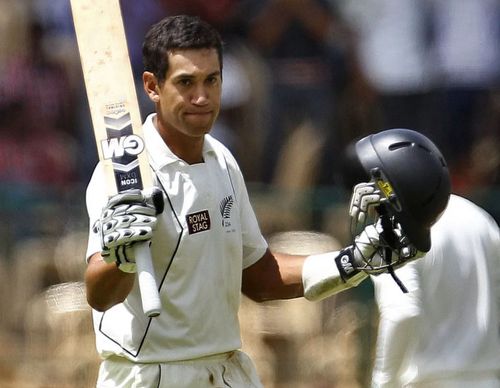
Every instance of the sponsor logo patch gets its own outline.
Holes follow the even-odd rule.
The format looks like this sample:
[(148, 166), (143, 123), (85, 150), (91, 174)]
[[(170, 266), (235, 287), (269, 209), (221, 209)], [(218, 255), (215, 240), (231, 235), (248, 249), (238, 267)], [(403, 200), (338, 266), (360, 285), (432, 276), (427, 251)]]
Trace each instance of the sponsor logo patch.
[(209, 213), (207, 209), (202, 211), (186, 215), (186, 219), (188, 227), (189, 234), (193, 234), (205, 231), (210, 229), (211, 223)]
[(348, 255), (342, 255), (340, 259), (340, 261), (342, 268), (347, 275), (350, 275), (354, 270), (354, 268), (352, 264)]

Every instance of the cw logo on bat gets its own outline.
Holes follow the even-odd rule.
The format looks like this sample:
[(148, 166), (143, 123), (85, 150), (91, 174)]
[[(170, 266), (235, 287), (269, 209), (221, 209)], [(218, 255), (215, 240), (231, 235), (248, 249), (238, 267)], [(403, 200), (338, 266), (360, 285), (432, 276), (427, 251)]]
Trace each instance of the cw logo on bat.
[(143, 139), (137, 135), (131, 134), (123, 137), (106, 139), (101, 141), (101, 145), (104, 159), (109, 159), (118, 158), (122, 157), (125, 153), (135, 156), (139, 155), (145, 148)]

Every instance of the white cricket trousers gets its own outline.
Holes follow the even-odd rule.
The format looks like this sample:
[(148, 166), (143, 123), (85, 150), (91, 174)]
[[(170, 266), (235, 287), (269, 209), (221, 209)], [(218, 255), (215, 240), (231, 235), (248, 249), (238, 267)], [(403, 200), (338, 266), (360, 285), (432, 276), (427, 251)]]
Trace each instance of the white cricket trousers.
[(123, 357), (111, 357), (101, 362), (97, 384), (97, 388), (229, 388), (263, 388), (253, 363), (248, 355), (241, 351), (235, 351), (227, 353), (193, 360), (156, 364), (133, 363)]

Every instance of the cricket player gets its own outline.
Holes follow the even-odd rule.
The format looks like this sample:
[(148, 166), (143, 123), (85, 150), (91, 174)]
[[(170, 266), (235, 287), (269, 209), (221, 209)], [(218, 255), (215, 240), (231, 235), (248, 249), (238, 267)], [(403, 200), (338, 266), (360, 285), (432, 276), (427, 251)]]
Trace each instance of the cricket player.
[(398, 292), (390, 278), (383, 274), (372, 277), (380, 314), (373, 378), (373, 387), (483, 388), (500, 388), (500, 230), (493, 218), (478, 206), (466, 199), (452, 194), (445, 212), (431, 230), (432, 248), (423, 258), (397, 270), (397, 275), (408, 288), (408, 293)]
[[(396, 282), (390, 273), (381, 273), (371, 276), (375, 289), (375, 295), (380, 316), (372, 382), (372, 388), (463, 388), (467, 387), (500, 388), (500, 230), (494, 219), (485, 211), (467, 199), (452, 194), (444, 212), (430, 228), (429, 248), (423, 257), (395, 270)], [(370, 159), (373, 149), (384, 164), (385, 170), (392, 178), (412, 166), (412, 173), (407, 179), (424, 182), (433, 187), (437, 180), (418, 152), (393, 152), (399, 148), (411, 150), (410, 143), (418, 147), (423, 153), (433, 149), (433, 145), (420, 134), (408, 130), (390, 129), (361, 140), (349, 148), (346, 159), (345, 180), (349, 187), (355, 185), (355, 192), (366, 191), (372, 186), (366, 173), (366, 159)], [(413, 205), (413, 218), (425, 217), (416, 204), (425, 202), (425, 197), (420, 194), (413, 196), (415, 201)], [(378, 200), (378, 193), (371, 193), (371, 200), (374, 205)], [(387, 148), (376, 145), (390, 144)]]
[[(252, 361), (242, 352), (238, 316), (241, 291), (256, 301), (302, 297), (318, 300), (356, 285), (372, 271), (387, 271), (387, 266), (381, 266), (380, 247), (393, 249), (396, 268), (417, 257), (417, 248), (403, 238), (405, 223), (391, 225), (391, 232), (402, 237), (391, 248), (381, 239), (382, 227), (379, 223), (368, 225), (356, 235), (352, 244), (340, 251), (321, 255), (297, 256), (272, 253), (261, 233), (238, 164), (227, 148), (208, 134), (220, 110), (222, 74), (222, 42), (216, 30), (196, 17), (180, 15), (166, 18), (151, 27), (143, 44), (144, 71), (143, 76), (144, 89), (156, 109), (144, 122), (144, 135), (157, 190), (149, 192), (131, 191), (107, 199), (103, 167), (98, 164), (88, 185), (86, 199), (89, 218), (89, 233), (85, 279), (88, 303), (92, 306), (97, 348), (102, 360), (97, 383), (97, 387), (151, 387), (174, 388), (232, 387), (249, 388), (262, 386)], [(149, 241), (163, 311), (158, 317), (148, 318), (143, 313), (136, 277), (133, 247), (137, 241)], [(358, 215), (368, 211), (370, 202), (363, 193), (352, 202)], [(439, 193), (428, 202), (436, 206), (434, 217), (438, 216), (445, 205)], [(447, 170), (438, 165), (440, 172), (447, 175)]]

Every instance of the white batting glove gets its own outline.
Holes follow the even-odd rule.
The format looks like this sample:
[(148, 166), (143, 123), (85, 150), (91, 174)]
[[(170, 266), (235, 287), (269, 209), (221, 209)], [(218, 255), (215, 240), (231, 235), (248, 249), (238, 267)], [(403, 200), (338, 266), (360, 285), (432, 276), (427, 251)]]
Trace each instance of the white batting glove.
[[(354, 266), (359, 270), (375, 275), (388, 271), (389, 265), (396, 269), (411, 261), (423, 257), (424, 253), (417, 251), (415, 247), (404, 237), (401, 227), (398, 223), (392, 230), (395, 236), (396, 242), (396, 246), (389, 246), (384, 239), (384, 233), (380, 219), (379, 219), (376, 224), (367, 226), (354, 240), (353, 251)], [(389, 261), (386, 259), (387, 249), (390, 253)]]
[(363, 182), (365, 183), (360, 183), (355, 186), (352, 194), (349, 209), (349, 215), (354, 221), (360, 224), (364, 224), (368, 213), (371, 208), (379, 205), (385, 198), (377, 186), (375, 182)]
[(139, 241), (149, 241), (152, 237), (157, 223), (157, 219), (156, 215), (162, 212), (163, 208), (163, 197), (162, 193), (157, 187), (150, 191), (130, 190), (120, 193), (110, 198), (106, 206), (103, 208), (100, 219), (96, 221), (93, 227), (93, 231), (100, 234), (101, 244), (101, 254), (104, 260), (109, 263), (116, 263), (120, 270), (130, 273), (136, 272), (135, 257), (133, 251), (133, 244)]
[(338, 251), (308, 256), (304, 263), (302, 273), (302, 279), (304, 290), (304, 297), (309, 300), (314, 301), (320, 300), (340, 292), (346, 289), (357, 286), (361, 282), (369, 276), (364, 271), (368, 263), (376, 253), (380, 239), (379, 237), (380, 229), (373, 225), (368, 225), (363, 232), (355, 238), (355, 242), (350, 246)]
[(340, 251), (335, 260), (337, 266), (341, 277), (345, 282), (349, 282), (349, 279), (357, 274), (361, 271), (368, 271), (373, 269), (371, 265), (372, 260), (379, 249), (380, 237), (382, 230), (380, 223), (372, 225), (368, 225), (359, 235), (355, 237), (353, 245), (347, 247)]
[[(366, 226), (364, 230), (354, 238), (353, 244), (339, 251), (309, 256), (304, 263), (302, 276), (305, 298), (309, 300), (320, 300), (349, 288), (356, 286), (370, 275), (377, 275), (381, 273), (388, 272), (409, 262), (423, 256), (423, 253), (419, 252), (406, 241), (398, 224), (392, 231), (396, 235), (397, 247), (389, 247), (385, 241), (381, 220), (379, 219), (375, 224)], [(390, 256), (390, 262), (385, 259), (386, 249)]]

